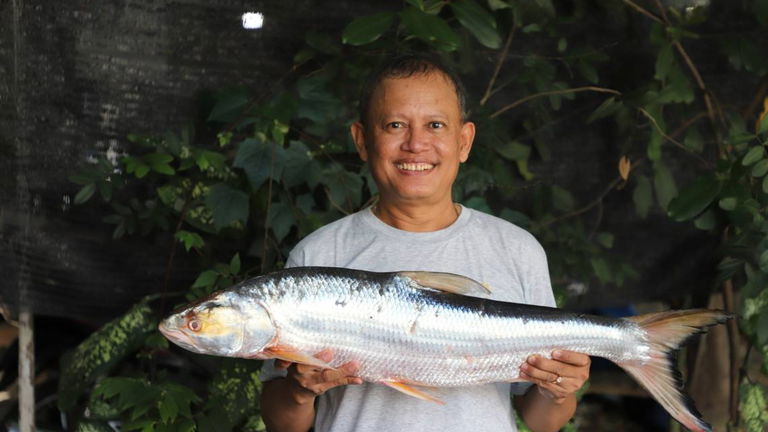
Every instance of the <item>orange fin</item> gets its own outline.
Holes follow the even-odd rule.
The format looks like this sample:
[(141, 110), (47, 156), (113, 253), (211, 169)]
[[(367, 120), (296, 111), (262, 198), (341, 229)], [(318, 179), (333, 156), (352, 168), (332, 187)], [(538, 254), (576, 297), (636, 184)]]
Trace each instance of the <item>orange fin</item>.
[(386, 380), (380, 382), (380, 383), (403, 393), (420, 399), (437, 403), (442, 405), (446, 404), (443, 401), (429, 394), (424, 391), (407, 384), (399, 381), (390, 380)]
[(328, 363), (319, 359), (308, 353), (301, 351), (289, 346), (282, 345), (278, 345), (266, 349), (263, 354), (268, 358), (277, 358), (283, 360), (314, 366), (325, 369), (335, 369)]
[(428, 288), (451, 293), (465, 295), (486, 295), (491, 293), (491, 290), (487, 283), (480, 283), (470, 278), (463, 276), (450, 273), (418, 271), (404, 271), (398, 273), (412, 280), (422, 287)]
[(704, 421), (696, 410), (690, 397), (684, 393), (681, 376), (675, 367), (674, 351), (692, 335), (703, 332), (705, 328), (725, 321), (733, 316), (721, 311), (700, 309), (692, 310), (671, 311), (655, 313), (626, 318), (639, 325), (644, 332), (650, 347), (649, 360), (644, 363), (618, 363), (622, 367), (650, 392), (653, 397), (678, 421), (693, 432), (712, 432), (711, 426)]

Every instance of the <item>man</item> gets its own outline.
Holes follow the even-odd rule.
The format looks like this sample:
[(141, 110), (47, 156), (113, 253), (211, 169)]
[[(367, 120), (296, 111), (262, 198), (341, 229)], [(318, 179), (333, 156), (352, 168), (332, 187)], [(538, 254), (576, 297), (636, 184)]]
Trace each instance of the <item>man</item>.
[[(451, 192), (460, 164), (468, 159), (476, 128), (467, 118), (464, 91), (457, 77), (434, 60), (418, 57), (402, 57), (385, 64), (364, 89), (360, 104), (360, 121), (352, 126), (351, 133), (360, 157), (368, 163), (380, 194), (377, 204), (319, 229), (299, 243), (289, 256), (288, 266), (333, 266), (375, 271), (423, 270), (457, 273), (490, 284), (493, 298), (513, 302), (554, 306), (545, 255), (540, 245), (529, 233), (505, 221), (453, 203)], [(555, 352), (552, 359), (533, 357), (521, 366), (521, 378), (534, 383), (495, 383), (479, 386), (436, 389), (445, 406), (422, 401), (375, 383), (364, 383), (354, 375), (357, 365), (351, 362), (335, 370), (322, 370), (315, 367), (279, 361), (265, 365), (261, 407), (264, 419), (270, 431), (308, 431), (313, 425), (317, 431), (516, 431), (510, 393), (516, 394), (514, 407), (534, 432), (558, 431), (574, 414), (576, 403), (574, 394), (588, 378), (590, 361), (587, 355), (570, 352)], [(316, 355), (328, 362), (334, 353), (324, 351)]]

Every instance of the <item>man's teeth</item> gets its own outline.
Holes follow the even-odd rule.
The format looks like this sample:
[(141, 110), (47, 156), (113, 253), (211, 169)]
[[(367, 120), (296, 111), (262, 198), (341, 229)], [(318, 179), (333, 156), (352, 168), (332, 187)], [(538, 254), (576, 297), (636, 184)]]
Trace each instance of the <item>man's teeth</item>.
[(433, 164), (425, 163), (396, 163), (397, 168), (404, 170), (411, 171), (423, 171), (432, 169), (434, 166)]

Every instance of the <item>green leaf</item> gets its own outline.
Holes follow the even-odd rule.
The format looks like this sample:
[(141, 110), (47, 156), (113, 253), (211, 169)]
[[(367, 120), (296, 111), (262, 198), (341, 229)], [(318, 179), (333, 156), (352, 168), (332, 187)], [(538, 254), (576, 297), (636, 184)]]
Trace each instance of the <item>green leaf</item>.
[(176, 418), (180, 409), (172, 397), (166, 396), (159, 401), (158, 405), (158, 409), (162, 423), (168, 423)]
[(764, 159), (765, 154), (764, 147), (760, 145), (751, 148), (746, 154), (742, 160), (742, 165), (747, 166), (751, 165), (759, 161)]
[(575, 199), (571, 193), (571, 192), (561, 187), (555, 185), (551, 188), (553, 204), (554, 208), (560, 211), (564, 212), (572, 210), (575, 206)]
[(241, 262), (240, 255), (241, 254), (237, 253), (231, 259), (229, 264), (230, 274), (235, 275), (236, 275), (240, 272), (241, 266)]
[(282, 241), (296, 223), (296, 219), (291, 205), (281, 201), (280, 202), (272, 203), (269, 212), (269, 224), (273, 232), (278, 243)]
[(610, 233), (606, 232), (601, 232), (597, 234), (596, 238), (598, 243), (604, 247), (608, 249), (612, 248), (614, 243), (614, 235)]
[(430, 15), (415, 8), (410, 7), (404, 10), (401, 14), (401, 19), (405, 28), (409, 33), (418, 38), (425, 41), (441, 51), (456, 51), (462, 42), (458, 36), (443, 19), (437, 16)]
[(671, 70), (674, 65), (674, 55), (673, 48), (671, 44), (664, 44), (659, 53), (657, 57), (655, 68), (655, 73), (654, 78), (660, 81), (664, 81), (669, 75)]
[(371, 43), (379, 38), (390, 28), (394, 18), (394, 14), (390, 12), (384, 12), (369, 16), (356, 18), (347, 25), (342, 34), (342, 43), (356, 46)]
[(181, 230), (176, 233), (174, 237), (183, 243), (187, 252), (192, 248), (198, 249), (204, 246), (204, 241), (199, 234), (183, 230)]
[[(227, 430), (223, 426), (233, 427), (243, 422), (246, 417), (251, 415), (255, 412), (259, 412), (260, 397), (262, 385), (259, 379), (260, 367), (260, 362), (251, 360), (224, 358), (220, 367), (217, 368), (216, 373), (208, 383), (210, 396), (209, 404), (222, 410), (219, 421), (211, 431)], [(204, 432), (203, 427), (199, 431)]]
[(501, 38), (498, 32), (495, 18), (485, 9), (473, 0), (458, 0), (450, 3), (451, 8), (459, 22), (472, 33), (481, 44), (492, 49), (498, 49), (501, 45)]
[(745, 380), (740, 387), (740, 404), (739, 411), (742, 423), (745, 428), (746, 432), (764, 432), (766, 427), (768, 427), (768, 412), (765, 408), (768, 404), (768, 397), (766, 394), (766, 388), (760, 384), (753, 384)]
[(708, 207), (718, 195), (722, 187), (722, 183), (713, 174), (697, 178), (690, 186), (682, 190), (679, 195), (670, 202), (667, 211), (669, 216), (676, 221), (685, 221), (696, 217)]
[(219, 276), (219, 272), (212, 270), (205, 270), (197, 277), (192, 286), (192, 288), (203, 288), (212, 287), (216, 282)]
[(760, 134), (765, 134), (768, 130), (768, 115), (764, 115), (757, 126), (757, 133)]
[(600, 258), (591, 258), (590, 261), (593, 270), (598, 279), (603, 283), (607, 283), (612, 279), (611, 275), (611, 271), (609, 265), (604, 259)]
[(653, 204), (653, 194), (650, 180), (645, 176), (636, 176), (637, 182), (633, 192), (633, 199), (635, 206), (636, 212), (640, 218), (645, 219), (649, 211)]
[(248, 98), (244, 91), (240, 90), (229, 90), (223, 92), (217, 96), (217, 101), (208, 117), (208, 121), (227, 123), (235, 120), (239, 117), (243, 107), (248, 103)]
[(323, 178), (327, 194), (332, 203), (332, 206), (349, 211), (357, 208), (360, 204), (362, 193), (363, 180), (360, 175), (345, 170), (341, 167), (337, 165), (324, 171)]
[(557, 50), (560, 53), (562, 53), (566, 51), (568, 45), (567, 40), (568, 39), (562, 38), (561, 37), (558, 41)]
[(516, 141), (509, 141), (507, 142), (499, 142), (494, 148), (500, 155), (509, 160), (513, 161), (522, 160), (528, 160), (531, 151), (530, 147)]
[(329, 55), (339, 55), (342, 50), (337, 38), (325, 33), (322, 33), (314, 31), (307, 31), (305, 38), (306, 44), (322, 53)]
[(86, 202), (94, 195), (96, 188), (95, 183), (89, 183), (82, 187), (75, 196), (74, 200), (74, 204), (78, 205)]
[(488, 4), (491, 9), (491, 10), (495, 11), (497, 10), (511, 8), (510, 4), (503, 0), (488, 0)]
[(238, 221), (245, 223), (249, 213), (249, 197), (246, 193), (231, 187), (223, 183), (219, 183), (211, 187), (205, 201), (207, 207), (211, 209), (215, 228), (219, 230), (233, 222)]
[(717, 218), (714, 211), (710, 208), (694, 220), (695, 227), (701, 230), (709, 231), (713, 229), (717, 226)]
[(719, 207), (724, 210), (728, 211), (732, 211), (736, 208), (738, 203), (738, 199), (735, 197), (724, 197), (719, 200)]
[(58, 398), (59, 408), (63, 411), (69, 411), (75, 407), (81, 394), (90, 389), (97, 378), (108, 371), (140, 346), (145, 339), (147, 334), (157, 329), (157, 320), (146, 300), (142, 300), (122, 316), (110, 322), (91, 335), (71, 352), (65, 355), (61, 362), (62, 366), (59, 379)]
[(768, 194), (768, 177), (764, 177), (763, 181), (762, 182), (762, 191), (767, 194)]
[(314, 189), (320, 181), (322, 176), (322, 170), (319, 162), (314, 159), (309, 149), (303, 142), (297, 141), (291, 141), (288, 147), (285, 151), (284, 167), (282, 176), (282, 180), (287, 187), (294, 187), (303, 184), (307, 184), (310, 188)]
[(271, 176), (274, 178), (279, 178), (281, 174), (284, 157), (284, 149), (274, 144), (251, 138), (248, 138), (241, 143), (238, 149), (233, 165), (244, 170), (251, 186), (252, 190), (258, 190), (261, 185)]
[(662, 162), (657, 162), (654, 167), (655, 169), (654, 183), (657, 199), (662, 209), (667, 210), (670, 202), (677, 194), (677, 189), (674, 178), (668, 168)]
[(701, 153), (703, 149), (704, 145), (703, 139), (700, 132), (698, 128), (694, 127), (691, 127), (686, 134), (686, 136), (683, 142), (684, 146), (688, 149), (696, 153)]
[(764, 346), (764, 345), (768, 344), (768, 313), (761, 313), (758, 317), (756, 329), (758, 345)]
[(587, 120), (587, 123), (591, 123), (596, 120), (612, 115), (622, 107), (622, 103), (616, 101), (616, 97), (612, 96), (607, 99), (599, 106), (594, 110)]

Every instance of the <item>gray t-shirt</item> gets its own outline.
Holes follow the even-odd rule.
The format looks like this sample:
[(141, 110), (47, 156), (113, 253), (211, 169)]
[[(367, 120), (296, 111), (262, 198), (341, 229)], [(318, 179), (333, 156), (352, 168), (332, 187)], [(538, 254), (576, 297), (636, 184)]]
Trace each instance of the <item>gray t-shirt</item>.
[[(451, 226), (432, 232), (410, 232), (397, 229), (382, 222), (367, 208), (321, 228), (304, 239), (291, 252), (286, 266), (330, 266), (382, 272), (413, 270), (448, 272), (463, 275), (488, 284), (492, 291), (489, 297), (498, 300), (548, 306), (554, 306), (545, 253), (536, 239), (526, 231), (506, 221), (463, 206), (459, 217)], [(523, 394), (530, 383), (497, 383), (468, 387), (428, 389), (429, 393), (444, 401), (445, 405), (419, 400), (382, 385), (371, 383), (359, 385), (343, 386), (332, 389), (317, 399), (315, 429), (319, 432), (362, 432), (399, 431), (439, 432), (480, 430), (487, 431), (516, 431), (510, 393)], [(275, 370), (272, 361), (267, 361), (262, 371), (262, 381), (285, 375), (285, 370)]]

